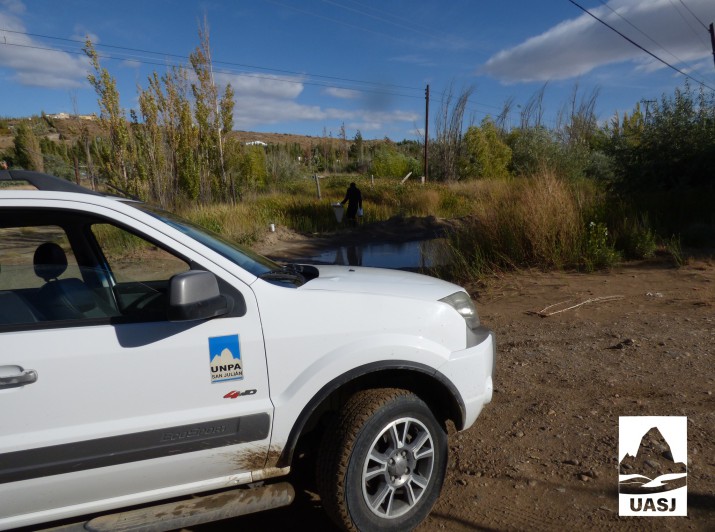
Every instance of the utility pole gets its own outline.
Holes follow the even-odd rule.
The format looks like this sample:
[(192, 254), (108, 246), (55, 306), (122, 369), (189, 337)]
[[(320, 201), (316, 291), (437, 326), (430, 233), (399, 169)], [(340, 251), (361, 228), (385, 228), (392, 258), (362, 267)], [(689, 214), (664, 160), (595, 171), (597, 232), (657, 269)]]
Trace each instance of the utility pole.
[(712, 22), (709, 26), (709, 31), (711, 39), (711, 43), (713, 52), (713, 58), (715, 63), (715, 27), (713, 23)]
[(650, 113), (649, 108), (650, 104), (656, 104), (658, 100), (650, 100), (642, 99), (641, 102), (645, 104), (645, 121), (646, 123), (650, 123)]
[(426, 183), (428, 176), (428, 132), (429, 110), (429, 102), (430, 88), (428, 83), (425, 90), (426, 98), (425, 126), (424, 154), (424, 179)]

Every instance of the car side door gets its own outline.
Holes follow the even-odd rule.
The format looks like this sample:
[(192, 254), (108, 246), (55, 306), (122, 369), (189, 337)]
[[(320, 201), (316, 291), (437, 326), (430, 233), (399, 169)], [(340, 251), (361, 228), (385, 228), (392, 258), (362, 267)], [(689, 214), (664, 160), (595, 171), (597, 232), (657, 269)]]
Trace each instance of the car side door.
[[(54, 208), (20, 209), (0, 214), (2, 244), (17, 243), (13, 257), (0, 251), (0, 295), (17, 307), (0, 325), (0, 517), (23, 523), (24, 516), (45, 512), (58, 518), (103, 508), (149, 501), (244, 482), (249, 471), (262, 468), (267, 454), (272, 414), (262, 333), (257, 303), (250, 287), (190, 247), (127, 216), (94, 205), (89, 213), (60, 206)], [(172, 322), (166, 318), (171, 277), (192, 270), (210, 271), (231, 310), (212, 319)], [(37, 249), (49, 239), (67, 256), (65, 271), (47, 280), (39, 276), (49, 265), (37, 263)]]

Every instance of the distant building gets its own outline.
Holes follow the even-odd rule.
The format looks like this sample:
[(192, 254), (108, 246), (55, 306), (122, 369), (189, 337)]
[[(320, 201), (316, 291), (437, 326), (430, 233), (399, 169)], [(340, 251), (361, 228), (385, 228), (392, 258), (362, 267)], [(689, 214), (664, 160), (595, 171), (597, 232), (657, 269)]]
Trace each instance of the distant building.
[(259, 140), (253, 140), (255, 141), (246, 142), (245, 145), (250, 146), (263, 146), (263, 147), (267, 146), (267, 143)]
[(88, 120), (93, 121), (97, 119), (96, 114), (84, 115), (71, 115), (64, 112), (54, 114), (48, 114), (47, 117), (51, 119), (64, 120), (72, 118), (77, 118), (81, 120)]

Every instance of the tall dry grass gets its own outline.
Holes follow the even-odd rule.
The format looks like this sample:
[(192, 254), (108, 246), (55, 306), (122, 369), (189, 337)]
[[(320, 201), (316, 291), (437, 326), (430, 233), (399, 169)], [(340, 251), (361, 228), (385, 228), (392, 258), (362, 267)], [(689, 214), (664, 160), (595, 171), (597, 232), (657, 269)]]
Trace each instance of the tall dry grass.
[[(451, 278), (468, 279), (493, 271), (523, 267), (536, 267), (547, 269), (581, 265), (589, 255), (588, 220), (598, 210), (599, 194), (595, 187), (560, 179), (552, 172), (545, 170), (533, 176), (495, 181), (484, 181), (471, 190), (475, 204), (470, 215), (463, 225), (449, 237), (455, 258), (454, 263), (447, 269)], [(599, 244), (609, 248), (608, 241)]]

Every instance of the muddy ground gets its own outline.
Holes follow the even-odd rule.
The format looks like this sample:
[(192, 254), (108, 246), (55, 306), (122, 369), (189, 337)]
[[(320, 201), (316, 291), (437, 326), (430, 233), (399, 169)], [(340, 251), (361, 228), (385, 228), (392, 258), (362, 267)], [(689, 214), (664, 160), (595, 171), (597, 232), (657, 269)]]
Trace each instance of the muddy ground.
[[(715, 373), (712, 360), (715, 353), (715, 260), (702, 256), (677, 269), (667, 257), (620, 265), (608, 272), (593, 273), (524, 271), (496, 276), (479, 285), (468, 287), (477, 301), (482, 321), (497, 333), (498, 356), (495, 397), (470, 430), (450, 436), (450, 459), (443, 491), (429, 518), (418, 530), (424, 532), (438, 530), (715, 530)], [(618, 517), (618, 436), (619, 416), (688, 416), (688, 517)], [(284, 530), (297, 527), (332, 531), (315, 494), (302, 490), (291, 507), (232, 520), (230, 525), (245, 529)], [(270, 255), (298, 258), (312, 243), (310, 238), (281, 236), (257, 248)], [(543, 315), (590, 300), (594, 301), (544, 318), (537, 313), (550, 306)]]

